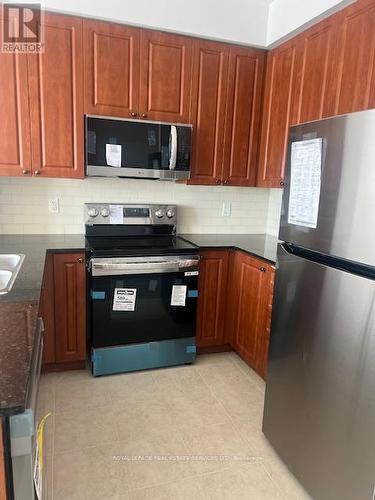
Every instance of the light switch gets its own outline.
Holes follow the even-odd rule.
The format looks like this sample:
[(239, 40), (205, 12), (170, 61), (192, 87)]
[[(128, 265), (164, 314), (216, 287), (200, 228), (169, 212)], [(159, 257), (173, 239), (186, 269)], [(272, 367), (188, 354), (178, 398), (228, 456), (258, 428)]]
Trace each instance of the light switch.
[(48, 201), (49, 213), (51, 213), (55, 214), (59, 213), (59, 199), (57, 198), (50, 198)]
[(222, 209), (222, 216), (225, 217), (230, 217), (231, 215), (231, 202), (223, 202)]

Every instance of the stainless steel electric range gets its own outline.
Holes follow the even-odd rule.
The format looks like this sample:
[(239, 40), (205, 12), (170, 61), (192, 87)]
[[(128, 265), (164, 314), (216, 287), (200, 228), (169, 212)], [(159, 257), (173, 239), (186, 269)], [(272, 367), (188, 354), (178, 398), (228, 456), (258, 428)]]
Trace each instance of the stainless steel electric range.
[(117, 204), (89, 203), (85, 205), (86, 216), (85, 232), (87, 241), (89, 285), (89, 334), (91, 345), (92, 372), (94, 376), (195, 362), (196, 354), (195, 332), (198, 289), (199, 257), (198, 248), (176, 236), (177, 218), (177, 207), (173, 205)]

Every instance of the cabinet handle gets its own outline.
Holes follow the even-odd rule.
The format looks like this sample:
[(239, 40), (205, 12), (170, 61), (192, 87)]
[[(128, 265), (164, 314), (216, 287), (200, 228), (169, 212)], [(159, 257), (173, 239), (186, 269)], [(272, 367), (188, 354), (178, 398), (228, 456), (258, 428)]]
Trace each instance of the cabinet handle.
[(280, 185), (282, 188), (285, 184), (283, 180), (280, 181)]
[(147, 113), (142, 113), (141, 117), (143, 118), (147, 118)]
[(221, 184), (222, 180), (221, 182), (221, 179), (216, 179), (216, 184)]
[(22, 171), (23, 175), (28, 175), (29, 174), (29, 170), (26, 170), (26, 169)]
[(34, 175), (39, 176), (41, 174), (40, 170), (35, 170), (34, 173)]
[(78, 258), (78, 263), (83, 263), (83, 258)]
[(139, 114), (135, 112), (131, 112), (130, 115), (133, 117), (137, 117), (138, 115)]
[(266, 272), (266, 268), (264, 267), (260, 267), (260, 271), (262, 272)]

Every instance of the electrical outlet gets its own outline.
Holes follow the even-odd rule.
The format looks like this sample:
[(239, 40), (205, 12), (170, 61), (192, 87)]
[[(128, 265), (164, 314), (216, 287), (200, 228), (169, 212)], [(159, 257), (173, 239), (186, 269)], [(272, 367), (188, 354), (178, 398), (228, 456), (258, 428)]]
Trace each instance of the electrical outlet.
[(50, 213), (56, 214), (59, 213), (59, 199), (57, 198), (50, 198), (48, 201), (49, 214)]
[(222, 209), (222, 216), (225, 217), (230, 217), (231, 215), (231, 202), (223, 202)]

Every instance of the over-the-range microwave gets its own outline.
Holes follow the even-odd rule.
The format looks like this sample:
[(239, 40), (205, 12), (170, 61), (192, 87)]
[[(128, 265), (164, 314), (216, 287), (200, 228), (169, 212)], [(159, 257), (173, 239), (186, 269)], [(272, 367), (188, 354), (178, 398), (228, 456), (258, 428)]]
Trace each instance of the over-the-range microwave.
[(192, 125), (185, 125), (107, 117), (89, 116), (88, 114), (85, 118), (85, 140), (86, 176), (124, 177), (172, 180), (188, 179), (190, 175)]

